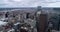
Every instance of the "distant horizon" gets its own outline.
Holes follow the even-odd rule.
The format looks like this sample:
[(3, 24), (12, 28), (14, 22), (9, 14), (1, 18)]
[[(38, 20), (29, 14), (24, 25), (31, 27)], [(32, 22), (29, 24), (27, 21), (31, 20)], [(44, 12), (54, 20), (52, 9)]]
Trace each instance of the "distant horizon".
[[(35, 7), (0, 7), (1, 8), (37, 8), (39, 6)], [(44, 7), (40, 6), (43, 8), (60, 8), (60, 7)]]
[[(0, 8), (23, 8), (23, 7), (0, 7)], [(24, 7), (25, 8), (25, 7)]]

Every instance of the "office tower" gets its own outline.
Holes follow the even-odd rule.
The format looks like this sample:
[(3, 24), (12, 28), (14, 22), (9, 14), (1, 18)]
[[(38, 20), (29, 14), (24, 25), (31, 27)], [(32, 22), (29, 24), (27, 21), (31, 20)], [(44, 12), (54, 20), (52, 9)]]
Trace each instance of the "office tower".
[(8, 17), (9, 13), (8, 11), (5, 15), (6, 19)]
[(26, 18), (29, 18), (29, 14), (31, 13), (27, 13), (26, 16)]
[(36, 24), (37, 28), (37, 32), (46, 32), (47, 25), (48, 17), (47, 19), (48, 15), (46, 14), (41, 14), (37, 17), (36, 21), (37, 19), (37, 26)]

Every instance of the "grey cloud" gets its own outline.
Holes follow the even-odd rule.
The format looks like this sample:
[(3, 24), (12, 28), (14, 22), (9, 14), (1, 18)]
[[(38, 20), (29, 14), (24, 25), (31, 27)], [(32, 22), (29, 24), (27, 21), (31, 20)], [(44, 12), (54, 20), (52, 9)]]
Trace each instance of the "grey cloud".
[[(34, 7), (38, 6), (49, 7), (53, 7), (54, 5), (56, 6), (60, 6), (59, 5), (60, 2), (59, 2), (60, 0), (23, 0), (19, 1), (9, 0), (0, 0), (0, 7), (32, 7), (30, 6)], [(57, 1), (58, 3), (56, 3)], [(56, 4), (57, 4), (58, 5), (56, 5)]]
[[(18, 7), (23, 6), (37, 6), (38, 0), (22, 0), (19, 2), (14, 1), (10, 0), (6, 0), (4, 3), (8, 5), (6, 6), (13, 6), (14, 8), (14, 6)], [(4, 1), (5, 0), (3, 0), (3, 1)], [(2, 4), (3, 4), (3, 3), (2, 2)]]

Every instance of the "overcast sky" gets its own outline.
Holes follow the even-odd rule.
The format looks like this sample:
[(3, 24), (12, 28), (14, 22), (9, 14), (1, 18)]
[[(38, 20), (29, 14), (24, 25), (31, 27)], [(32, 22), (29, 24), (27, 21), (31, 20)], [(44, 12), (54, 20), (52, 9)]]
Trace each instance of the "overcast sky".
[(0, 0), (0, 7), (34, 7), (38, 6), (47, 7), (60, 7), (60, 0)]

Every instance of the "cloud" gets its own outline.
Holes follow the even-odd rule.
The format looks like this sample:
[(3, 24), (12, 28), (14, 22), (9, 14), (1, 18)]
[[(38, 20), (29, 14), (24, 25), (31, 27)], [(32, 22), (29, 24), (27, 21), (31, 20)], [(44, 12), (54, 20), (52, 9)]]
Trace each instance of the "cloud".
[(60, 2), (55, 2), (57, 3), (52, 3), (48, 4), (45, 6), (43, 7), (60, 7)]
[[(0, 7), (30, 7), (28, 6), (32, 7), (30, 6), (34, 7), (37, 6), (38, 0), (0, 0)], [(1, 4), (5, 4), (6, 5), (1, 5)]]
[(41, 1), (41, 6), (44, 7), (60, 7), (60, 3), (59, 5), (60, 1), (60, 0), (44, 0), (46, 1)]
[[(47, 7), (60, 7), (60, 3), (59, 5), (60, 1), (60, 0), (0, 0), (0, 7), (34, 7), (38, 6)], [(56, 4), (57, 4), (57, 5), (56, 6)]]

